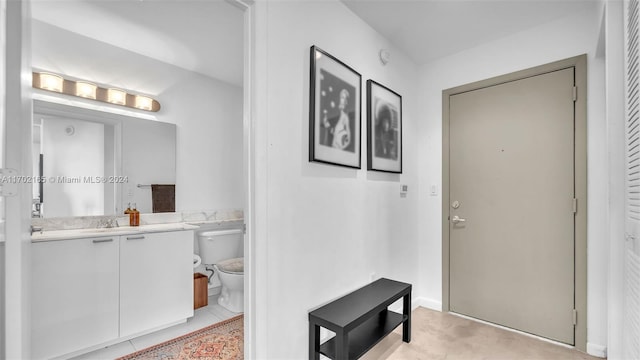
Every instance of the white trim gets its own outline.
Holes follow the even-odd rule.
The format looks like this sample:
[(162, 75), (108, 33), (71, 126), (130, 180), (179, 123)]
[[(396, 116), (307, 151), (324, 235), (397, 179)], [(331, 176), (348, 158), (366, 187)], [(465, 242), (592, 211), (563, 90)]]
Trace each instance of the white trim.
[[(429, 309), (437, 311), (442, 311), (442, 303), (439, 301), (422, 297), (417, 297), (412, 299), (412, 305), (411, 309), (412, 311), (420, 307)], [(402, 313), (403, 308), (402, 304), (398, 302), (391, 306), (389, 310), (400, 313)]]
[[(402, 314), (403, 312), (403, 307), (402, 298), (389, 307), (389, 310), (398, 313)], [(411, 311), (415, 310), (416, 309), (421, 306), (420, 303), (420, 299), (422, 298), (413, 298), (412, 301)]]
[[(3, 78), (6, 82), (5, 97), (5, 131), (4, 135), (5, 167), (14, 169), (22, 176), (31, 176), (32, 169), (31, 162), (32, 102), (30, 96), (31, 83), (30, 42), (30, 0), (7, 1), (6, 12), (6, 40), (5, 59), (6, 71)], [(28, 231), (31, 221), (32, 188), (26, 183), (18, 186), (18, 195), (5, 198), (5, 207), (10, 210), (5, 213), (5, 294), (6, 299), (5, 306), (5, 354), (0, 354), (0, 358), (15, 359), (30, 359), (31, 338), (30, 333), (30, 315), (31, 243)]]
[[(605, 73), (606, 113), (608, 144), (608, 197), (609, 201), (607, 215), (609, 247), (608, 267), (607, 316), (608, 323), (607, 334), (607, 346), (602, 348), (609, 354), (612, 359), (622, 358), (622, 347), (624, 316), (624, 304), (623, 297), (624, 291), (623, 274), (625, 215), (625, 178), (626, 170), (625, 95), (624, 91), (625, 83), (625, 32), (624, 7), (622, 2), (608, 0), (605, 4), (605, 55), (606, 63)], [(587, 352), (595, 356), (590, 347), (599, 345), (587, 343)]]
[(416, 304), (421, 307), (429, 309), (438, 311), (442, 311), (442, 302), (434, 299), (426, 298), (422, 297), (418, 297), (415, 301)]
[(590, 343), (587, 343), (587, 353), (590, 355), (601, 358), (606, 358), (607, 356), (607, 347), (602, 345)]
[[(5, 78), (6, 60), (6, 4), (6, 0), (0, 0), (0, 168), (4, 167), (5, 142), (6, 138), (4, 127), (5, 127), (5, 92), (6, 82)], [(6, 263), (5, 256), (5, 207), (4, 200), (0, 199), (0, 357), (6, 357), (5, 343), (6, 339), (6, 319), (5, 314), (6, 308), (5, 304), (6, 290), (5, 282), (6, 273), (4, 264)]]
[(252, 281), (251, 285), (252, 317), (251, 340), (246, 339), (247, 333), (245, 329), (245, 341), (251, 341), (252, 353), (245, 353), (245, 357), (249, 359), (262, 359), (269, 358), (269, 346), (267, 339), (270, 321), (268, 287), (270, 277), (268, 263), (269, 232), (268, 213), (268, 155), (269, 149), (267, 136), (268, 130), (269, 97), (267, 89), (268, 75), (267, 23), (268, 19), (267, 13), (268, 3), (264, 1), (258, 1), (253, 4), (249, 17), (249, 32), (250, 40), (246, 46), (249, 52), (250, 72), (244, 76), (250, 80), (250, 117), (245, 124), (246, 153), (248, 157), (248, 178), (247, 208), (245, 214), (248, 238), (250, 242), (252, 251), (251, 270)]
[(255, 166), (254, 153), (255, 143), (254, 139), (255, 125), (254, 99), (256, 90), (254, 85), (255, 79), (255, 7), (252, 0), (226, 0), (244, 11), (243, 40), (243, 156), (244, 202), (244, 222), (245, 230), (244, 245), (245, 273), (244, 284), (245, 288), (244, 307), (244, 353), (246, 358), (252, 359), (256, 358), (256, 303), (256, 252), (254, 211), (255, 207)]

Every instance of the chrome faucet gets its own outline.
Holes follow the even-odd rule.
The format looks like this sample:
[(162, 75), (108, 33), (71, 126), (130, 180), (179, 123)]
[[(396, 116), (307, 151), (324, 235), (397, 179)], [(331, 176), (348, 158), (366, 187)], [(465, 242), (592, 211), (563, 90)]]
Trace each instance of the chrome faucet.
[(30, 230), (32, 235), (36, 232), (40, 232), (42, 235), (43, 229), (43, 227), (42, 227), (31, 225)]
[(33, 199), (32, 218), (41, 218), (42, 216), (41, 208), (42, 204), (39, 199), (40, 198), (36, 198), (34, 199)]

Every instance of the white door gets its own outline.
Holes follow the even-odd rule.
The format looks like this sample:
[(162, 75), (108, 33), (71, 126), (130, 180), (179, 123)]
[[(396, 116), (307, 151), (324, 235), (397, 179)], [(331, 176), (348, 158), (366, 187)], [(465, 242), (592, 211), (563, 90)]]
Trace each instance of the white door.
[[(9, 176), (31, 177), (30, 145), (31, 139), (31, 102), (29, 91), (31, 85), (30, 42), (29, 33), (30, 19), (29, 10), (30, 4), (28, 0), (14, 1), (0, 0), (0, 156), (0, 168), (16, 170), (10, 173), (2, 172)], [(28, 230), (30, 225), (31, 184), (19, 181), (12, 191), (13, 195), (8, 197), (0, 197), (0, 236), (4, 242), (0, 247), (0, 266), (2, 278), (0, 284), (2, 292), (1, 308), (0, 314), (3, 326), (0, 330), (0, 358), (15, 359), (30, 359), (29, 307), (30, 269), (30, 238)], [(6, 182), (2, 187), (6, 193), (7, 189)]]
[(570, 344), (574, 343), (574, 68), (569, 68), (450, 96), (449, 120), (450, 168), (450, 276), (449, 291), (451, 311)]

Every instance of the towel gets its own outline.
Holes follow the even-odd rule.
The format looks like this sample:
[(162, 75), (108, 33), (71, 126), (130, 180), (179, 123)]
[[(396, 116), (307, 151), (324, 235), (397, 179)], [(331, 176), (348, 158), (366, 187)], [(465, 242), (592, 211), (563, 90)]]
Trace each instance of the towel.
[(175, 212), (175, 185), (173, 184), (159, 185), (161, 184), (151, 184), (152, 196), (152, 213)]

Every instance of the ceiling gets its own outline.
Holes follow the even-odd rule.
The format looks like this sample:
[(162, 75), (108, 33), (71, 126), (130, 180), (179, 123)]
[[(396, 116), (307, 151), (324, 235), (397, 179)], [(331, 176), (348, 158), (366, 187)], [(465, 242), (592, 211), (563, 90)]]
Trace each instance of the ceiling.
[(600, 1), (594, 0), (378, 0), (341, 0), (350, 9), (419, 65), (494, 40), (561, 18), (597, 5)]
[(32, 0), (32, 17), (42, 22), (142, 55), (242, 87), (243, 59), (243, 11), (222, 0), (184, 0), (178, 1), (156, 0)]
[[(243, 11), (223, 0), (32, 0), (32, 17), (41, 22), (191, 71), (203, 74), (242, 87), (243, 57)], [(552, 21), (597, 4), (598, 0), (349, 0), (340, 0), (350, 9), (419, 65), (544, 23)]]

